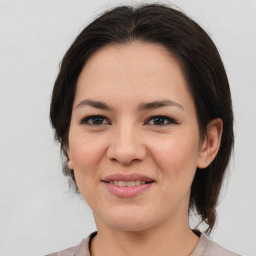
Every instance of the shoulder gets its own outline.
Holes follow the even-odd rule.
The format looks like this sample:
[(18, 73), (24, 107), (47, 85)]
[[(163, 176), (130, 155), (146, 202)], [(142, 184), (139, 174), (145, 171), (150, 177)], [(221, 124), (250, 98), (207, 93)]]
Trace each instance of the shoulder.
[(205, 235), (201, 234), (199, 242), (191, 256), (202, 256), (200, 255), (209, 256), (239, 256), (239, 255), (228, 250), (222, 247), (216, 243), (208, 239)]
[(96, 231), (95, 233), (93, 233), (83, 240), (81, 242), (79, 245), (57, 252), (46, 255), (47, 256), (90, 256), (89, 247), (90, 242), (92, 238), (96, 235)]
[(77, 247), (79, 247), (79, 245), (74, 247), (73, 247), (57, 252), (45, 255), (48, 256), (75, 256), (76, 254)]

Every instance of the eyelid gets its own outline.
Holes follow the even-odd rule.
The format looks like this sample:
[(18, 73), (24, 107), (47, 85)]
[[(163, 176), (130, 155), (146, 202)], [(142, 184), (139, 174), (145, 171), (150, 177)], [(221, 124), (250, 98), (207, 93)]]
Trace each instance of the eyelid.
[[(110, 120), (106, 117), (104, 115), (96, 114), (89, 114), (84, 117), (83, 117), (79, 123), (83, 125), (94, 126), (98, 126), (107, 125), (111, 124)], [(165, 126), (173, 124), (179, 124), (175, 119), (169, 116), (165, 115), (156, 115), (148, 117), (144, 124), (146, 124), (156, 126)], [(154, 119), (155, 118), (161, 118), (165, 120), (166, 121), (167, 119), (167, 123), (163, 124), (149, 124), (150, 121)], [(97, 124), (91, 124), (87, 121), (92, 120), (92, 118), (101, 118), (103, 119), (103, 123)]]
[(87, 122), (93, 118), (101, 118), (105, 120), (107, 120), (108, 124), (111, 124), (109, 120), (109, 119), (102, 115), (93, 114), (89, 114), (91, 115), (88, 115), (82, 118), (80, 122), (79, 123), (83, 125), (94, 126), (99, 126), (106, 125), (106, 123), (98, 124), (90, 124)]
[(156, 115), (149, 117), (146, 122), (145, 124), (146, 124), (150, 121), (155, 118), (162, 118), (168, 121), (168, 123), (166, 124), (158, 125), (152, 124), (150, 125), (159, 126), (164, 126), (172, 124), (179, 124), (174, 118), (164, 115)]

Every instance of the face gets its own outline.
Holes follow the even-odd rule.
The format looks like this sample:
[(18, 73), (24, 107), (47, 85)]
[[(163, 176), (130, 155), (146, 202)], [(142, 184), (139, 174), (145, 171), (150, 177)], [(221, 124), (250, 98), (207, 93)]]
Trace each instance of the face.
[(122, 230), (136, 231), (149, 229), (157, 225), (177, 222), (187, 221), (190, 189), (200, 157), (200, 138), (194, 103), (191, 95), (188, 90), (180, 65), (162, 46), (150, 43), (134, 42), (129, 44), (119, 45), (111, 45), (101, 49), (90, 58), (82, 70), (77, 83), (77, 89), (74, 102), (70, 127), (68, 152), (69, 160), (69, 168), (73, 169), (79, 190), (86, 201), (93, 211), (97, 226), (109, 227)]

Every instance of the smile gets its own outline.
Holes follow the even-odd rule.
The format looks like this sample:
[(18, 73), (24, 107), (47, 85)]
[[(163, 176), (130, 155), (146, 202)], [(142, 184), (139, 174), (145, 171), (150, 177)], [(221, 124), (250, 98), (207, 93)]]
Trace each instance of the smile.
[(155, 182), (152, 178), (145, 176), (137, 174), (131, 174), (127, 175), (119, 174), (114, 174), (106, 177), (101, 180), (104, 184), (108, 191), (113, 195), (118, 197), (122, 197), (126, 198), (135, 197), (139, 195), (143, 192), (148, 190)]
[(130, 187), (143, 185), (153, 182), (153, 181), (148, 182), (139, 180), (129, 181), (116, 180), (107, 182), (107, 183), (113, 184), (120, 187)]

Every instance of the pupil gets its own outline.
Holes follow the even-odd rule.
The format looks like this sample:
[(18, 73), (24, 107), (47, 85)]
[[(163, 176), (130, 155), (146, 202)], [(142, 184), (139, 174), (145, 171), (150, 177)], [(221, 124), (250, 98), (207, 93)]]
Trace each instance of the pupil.
[(160, 125), (164, 124), (164, 118), (160, 117), (156, 117), (155, 119), (154, 117), (154, 124), (156, 125)]
[(93, 124), (102, 124), (103, 120), (103, 118), (101, 117), (93, 117), (92, 120)]

